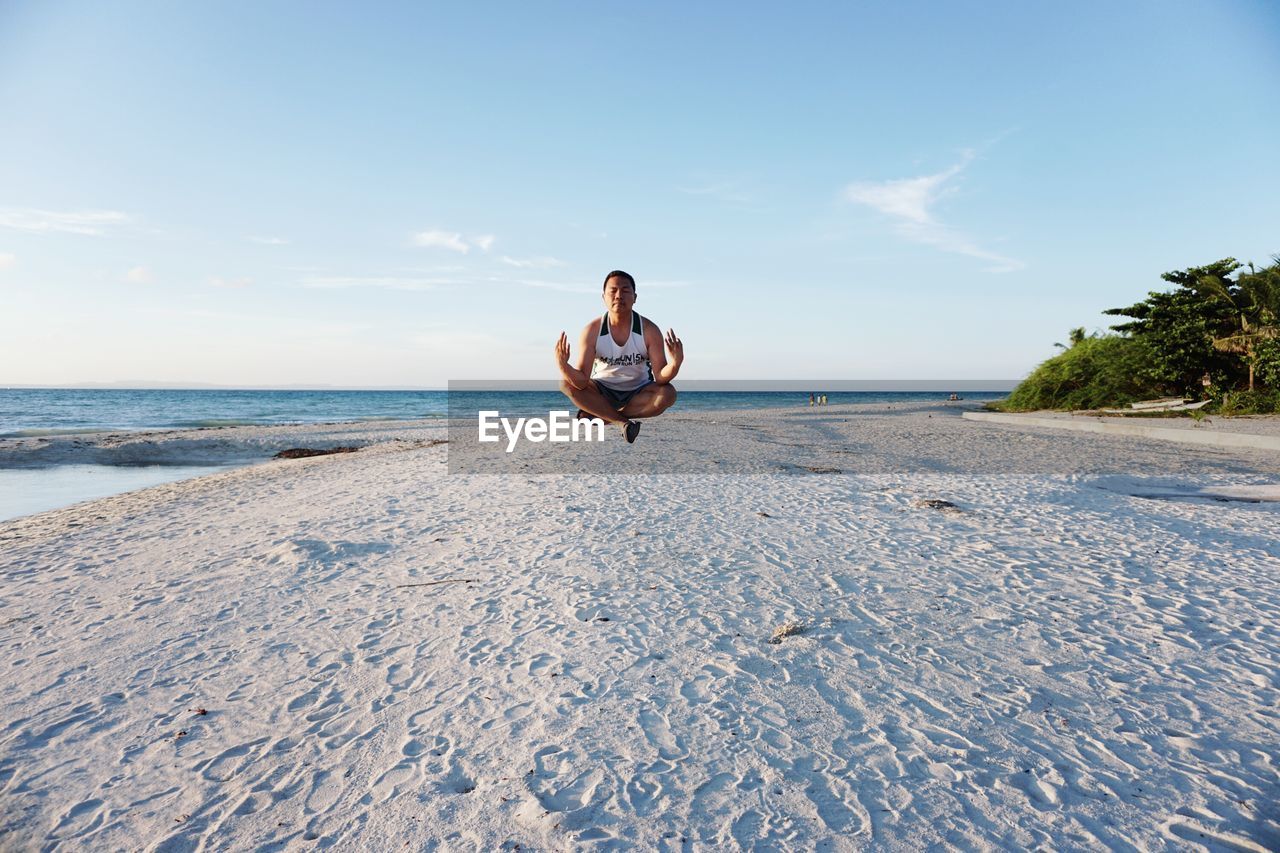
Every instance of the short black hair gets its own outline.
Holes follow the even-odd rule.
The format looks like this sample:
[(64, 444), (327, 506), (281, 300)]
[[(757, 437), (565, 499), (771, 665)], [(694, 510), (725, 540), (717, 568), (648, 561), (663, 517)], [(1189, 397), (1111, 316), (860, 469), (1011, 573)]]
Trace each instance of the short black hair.
[(605, 277), (602, 287), (602, 291), (606, 288), (609, 280), (614, 277), (619, 277), (625, 279), (631, 286), (633, 293), (636, 289), (635, 279), (627, 272), (620, 270), (611, 270)]

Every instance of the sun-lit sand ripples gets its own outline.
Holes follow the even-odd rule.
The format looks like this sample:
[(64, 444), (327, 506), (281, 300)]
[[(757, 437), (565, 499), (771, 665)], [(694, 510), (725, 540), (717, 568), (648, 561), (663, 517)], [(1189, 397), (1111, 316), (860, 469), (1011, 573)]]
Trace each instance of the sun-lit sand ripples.
[[(470, 478), (445, 476), (444, 448), (387, 444), (346, 456), (269, 463), (1, 525), (3, 658), (10, 679), (0, 739), (5, 841), (20, 847), (256, 848), (305, 843), (342, 849), (423, 848), (862, 849), (1214, 846), (1261, 851), (1279, 845), (1280, 675), (1280, 517), (1275, 504), (1135, 498), (1099, 474), (815, 473), (789, 470), (758, 477)], [(1200, 480), (1274, 477), (1275, 460), (1177, 451)], [(949, 453), (992, 437), (984, 427), (953, 419), (917, 429), (947, 436)], [(792, 619), (804, 629), (770, 644), (773, 629)]]

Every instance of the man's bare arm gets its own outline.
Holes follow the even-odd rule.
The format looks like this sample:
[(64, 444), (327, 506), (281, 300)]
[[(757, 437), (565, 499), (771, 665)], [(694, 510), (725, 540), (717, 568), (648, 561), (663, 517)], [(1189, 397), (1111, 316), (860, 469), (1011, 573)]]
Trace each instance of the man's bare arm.
[(670, 329), (664, 339), (658, 326), (646, 320), (644, 330), (644, 337), (652, 371), (657, 384), (668, 384), (676, 377), (683, 362), (683, 344)]
[(557, 363), (563, 380), (579, 390), (590, 387), (590, 367), (595, 358), (595, 340), (591, 323), (581, 333), (578, 362), (576, 366), (570, 363), (570, 350), (566, 334), (563, 332), (556, 346)]

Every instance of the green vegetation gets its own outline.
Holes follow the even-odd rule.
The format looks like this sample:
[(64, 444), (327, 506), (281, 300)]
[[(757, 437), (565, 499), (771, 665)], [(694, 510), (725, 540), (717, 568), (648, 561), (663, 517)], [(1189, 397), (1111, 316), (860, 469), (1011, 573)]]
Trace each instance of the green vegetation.
[(1084, 328), (1073, 329), (1063, 351), (1040, 364), (997, 408), (1007, 411), (1046, 409), (1074, 410), (1124, 406), (1135, 401), (1166, 396), (1213, 400), (1208, 409), (1222, 415), (1280, 412), (1280, 258), (1276, 256), (1272, 265), (1260, 270), (1250, 264), (1246, 270), (1232, 257), (1208, 265), (1164, 274), (1161, 278), (1176, 286), (1170, 291), (1150, 292), (1147, 299), (1132, 306), (1107, 310), (1105, 314), (1129, 318), (1106, 333), (1086, 335)]

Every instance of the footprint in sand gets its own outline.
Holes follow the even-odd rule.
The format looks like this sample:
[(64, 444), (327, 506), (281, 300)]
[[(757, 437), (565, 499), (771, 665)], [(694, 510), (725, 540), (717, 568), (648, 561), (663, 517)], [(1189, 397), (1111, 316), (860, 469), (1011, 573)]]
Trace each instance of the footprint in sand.
[(627, 800), (638, 815), (648, 815), (666, 798), (667, 782), (666, 775), (674, 769), (673, 765), (662, 761), (658, 761), (650, 765), (635, 776), (626, 784), (625, 793)]
[(573, 839), (578, 846), (588, 844), (597, 845), (605, 849), (614, 849), (619, 842), (616, 836), (601, 827), (590, 827), (578, 833)]
[(417, 767), (409, 761), (404, 761), (385, 771), (372, 786), (361, 802), (367, 804), (374, 803), (379, 804), (384, 803), (392, 798), (406, 785), (417, 776)]
[(538, 654), (531, 659), (527, 665), (527, 672), (532, 677), (537, 677), (547, 675), (554, 671), (560, 662), (559, 658), (555, 656), (547, 654)]
[(687, 752), (672, 733), (669, 723), (666, 717), (652, 708), (645, 708), (640, 711), (639, 721), (646, 737), (662, 758), (668, 761), (683, 758)]
[(628, 782), (625, 789), (625, 794), (630, 805), (637, 815), (643, 816), (652, 812), (662, 796), (662, 787), (657, 780), (638, 775)]
[(783, 730), (772, 728), (762, 728), (759, 735), (761, 740), (776, 750), (783, 752), (789, 751), (792, 747), (792, 739)]
[(34, 735), (33, 740), (40, 743), (45, 744), (49, 741), (62, 735), (65, 731), (97, 716), (99, 712), (93, 709), (92, 703), (84, 703), (71, 709), (71, 714), (53, 723)]
[(422, 734), (424, 729), (428, 728), (431, 721), (435, 713), (434, 709), (424, 709), (413, 713), (409, 718), (407, 724), (409, 733), (414, 734)]
[(441, 787), (445, 793), (462, 794), (471, 794), (475, 789), (477, 784), (473, 776), (459, 760), (452, 758), (449, 769), (441, 783)]
[(1017, 772), (1008, 781), (1015, 787), (1023, 791), (1037, 808), (1047, 808), (1059, 805), (1061, 801), (1057, 787), (1039, 778), (1032, 772)]
[[(549, 769), (546, 759), (563, 751), (560, 747), (553, 745), (540, 748), (534, 755), (535, 774), (540, 777), (553, 776), (557, 774), (558, 770)], [(559, 760), (555, 764), (560, 765)]]
[(395, 663), (387, 668), (386, 680), (387, 684), (396, 690), (402, 689), (409, 681), (413, 676), (414, 672), (412, 667), (408, 665), (399, 663)]
[(503, 718), (509, 722), (515, 722), (528, 716), (532, 711), (532, 703), (524, 702), (507, 709), (503, 713)]
[[(690, 814), (706, 818), (717, 817), (727, 811), (731, 800), (731, 792), (734, 788), (736, 779), (732, 774), (726, 772), (717, 774), (701, 785), (694, 791)], [(703, 821), (708, 826), (719, 824), (716, 820)]]
[(334, 735), (322, 734), (326, 739), (322, 744), (324, 749), (332, 751), (371, 739), (380, 731), (379, 725), (375, 724), (362, 732), (357, 729), (357, 720), (353, 719)]
[(254, 762), (257, 757), (258, 748), (268, 740), (264, 737), (249, 742), (228, 748), (211, 759), (196, 764), (193, 769), (201, 774), (206, 780), (222, 783), (228, 781)]
[(550, 794), (538, 794), (538, 799), (548, 811), (567, 812), (582, 808), (590, 802), (604, 775), (600, 768), (594, 768), (583, 772), (566, 785)]
[(296, 713), (317, 703), (324, 686), (323, 684), (317, 684), (306, 692), (290, 700), (286, 706), (287, 711), (291, 713)]
[(326, 812), (332, 808), (345, 788), (342, 778), (327, 770), (321, 770), (316, 773), (312, 781), (311, 787), (303, 802), (303, 809), (305, 814), (312, 814)]
[(95, 829), (103, 823), (106, 813), (102, 808), (104, 800), (98, 799), (90, 799), (79, 803), (68, 810), (50, 836), (67, 839), (85, 835)]
[(600, 604), (591, 604), (577, 609), (573, 612), (576, 619), (583, 622), (610, 621), (609, 615), (605, 606)]
[(827, 778), (823, 774), (809, 776), (810, 782), (806, 789), (806, 795), (813, 804), (821, 820), (831, 831), (843, 836), (849, 836), (861, 834), (869, 822), (869, 817), (858, 802), (855, 794), (843, 780)]
[(711, 681), (710, 675), (702, 674), (681, 686), (681, 695), (691, 704), (701, 704), (711, 700), (712, 695), (708, 687)]
[(487, 639), (482, 639), (466, 652), (467, 656), (466, 660), (468, 664), (474, 667), (484, 664), (491, 659), (493, 655), (493, 651), (496, 647), (492, 641)]
[(922, 779), (930, 778), (949, 783), (954, 783), (960, 781), (962, 775), (948, 764), (930, 761), (921, 754), (908, 759), (907, 764), (913, 776)]

